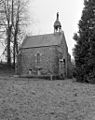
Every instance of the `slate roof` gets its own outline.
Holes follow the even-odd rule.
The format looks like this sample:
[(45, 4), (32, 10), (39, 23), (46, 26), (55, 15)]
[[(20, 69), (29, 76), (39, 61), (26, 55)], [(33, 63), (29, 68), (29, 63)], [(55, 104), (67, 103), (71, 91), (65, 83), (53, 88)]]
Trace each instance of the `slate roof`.
[(61, 44), (62, 38), (64, 42), (66, 42), (65, 39), (63, 31), (62, 33), (50, 34), (41, 35), (31, 36), (26, 36), (26, 37), (23, 42), (20, 48), (20, 49), (24, 48), (22, 49), (27, 48), (39, 47), (52, 46)]

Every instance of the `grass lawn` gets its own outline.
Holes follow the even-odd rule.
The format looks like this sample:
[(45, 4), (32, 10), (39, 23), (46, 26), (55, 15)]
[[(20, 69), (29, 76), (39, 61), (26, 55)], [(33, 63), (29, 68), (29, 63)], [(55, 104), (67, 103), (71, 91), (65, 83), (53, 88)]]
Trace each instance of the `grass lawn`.
[(56, 80), (52, 81), (40, 79), (34, 79), (28, 78), (30, 79), (24, 78), (18, 78), (8, 77), (3, 76), (1, 77), (0, 78), (0, 120), (95, 120), (95, 85), (80, 83), (74, 82), (74, 80)]

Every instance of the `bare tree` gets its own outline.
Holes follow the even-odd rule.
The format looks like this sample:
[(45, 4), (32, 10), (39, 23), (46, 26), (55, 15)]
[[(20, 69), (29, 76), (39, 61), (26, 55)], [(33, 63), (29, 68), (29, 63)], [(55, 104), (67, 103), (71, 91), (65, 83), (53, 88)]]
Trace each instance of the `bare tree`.
[(15, 68), (16, 59), (16, 55), (18, 54), (18, 46), (19, 40), (18, 42), (19, 36), (20, 36), (22, 32), (22, 28), (28, 23), (26, 18), (28, 18), (28, 15), (26, 14), (27, 12), (27, 7), (29, 0), (22, 0), (24, 1), (18, 0), (0, 0), (0, 30), (4, 32), (3, 33), (7, 34), (6, 35), (6, 40), (5, 44), (6, 42), (7, 54), (7, 61), (8, 65), (11, 65), (11, 61), (12, 57), (11, 52), (11, 45), (12, 43), (13, 51), (13, 64)]

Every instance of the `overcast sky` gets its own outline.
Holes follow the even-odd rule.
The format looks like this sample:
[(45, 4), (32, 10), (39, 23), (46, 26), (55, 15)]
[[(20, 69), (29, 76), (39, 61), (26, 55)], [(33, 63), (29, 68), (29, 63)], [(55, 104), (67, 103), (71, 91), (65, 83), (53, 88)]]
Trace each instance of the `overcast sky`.
[(75, 43), (73, 39), (72, 38), (74, 33), (78, 31), (78, 25), (77, 25), (79, 20), (80, 20), (83, 8), (83, 0), (33, 0), (33, 1), (31, 0), (31, 5), (29, 6), (31, 6), (30, 10), (31, 14), (33, 17), (33, 26), (30, 27), (30, 32), (32, 29), (32, 34), (44, 34), (53, 33), (54, 31), (53, 26), (54, 22), (56, 19), (56, 13), (59, 12), (59, 18), (62, 25), (62, 30), (64, 31), (68, 47), (69, 51), (69, 52), (72, 56), (72, 48), (74, 47), (74, 43)]
[[(72, 52), (72, 50), (74, 46), (75, 43), (73, 39), (71, 38), (73, 38), (73, 34), (78, 31), (78, 26), (77, 26), (79, 19), (80, 21), (82, 11), (83, 9), (83, 1), (85, 0), (30, 0), (31, 2), (29, 10), (30, 11), (30, 15), (32, 18), (31, 23), (33, 24), (29, 26), (28, 33), (32, 34), (31, 35), (34, 34), (38, 35), (39, 34), (44, 34), (53, 33), (54, 31), (53, 25), (55, 20), (56, 20), (56, 13), (59, 12), (59, 19), (62, 25), (62, 30), (64, 31), (67, 44), (69, 52), (71, 55), (73, 59)], [(0, 54), (2, 53), (4, 48), (3, 48), (0, 43)], [(32, 33), (31, 32), (32, 30)]]

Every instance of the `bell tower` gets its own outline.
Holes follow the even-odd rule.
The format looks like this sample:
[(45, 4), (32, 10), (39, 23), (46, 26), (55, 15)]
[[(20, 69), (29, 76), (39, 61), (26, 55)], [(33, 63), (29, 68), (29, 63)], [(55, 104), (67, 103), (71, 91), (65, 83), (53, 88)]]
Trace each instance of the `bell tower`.
[(57, 11), (56, 17), (56, 21), (54, 23), (54, 33), (59, 32), (61, 32), (61, 24), (59, 20), (59, 13)]

